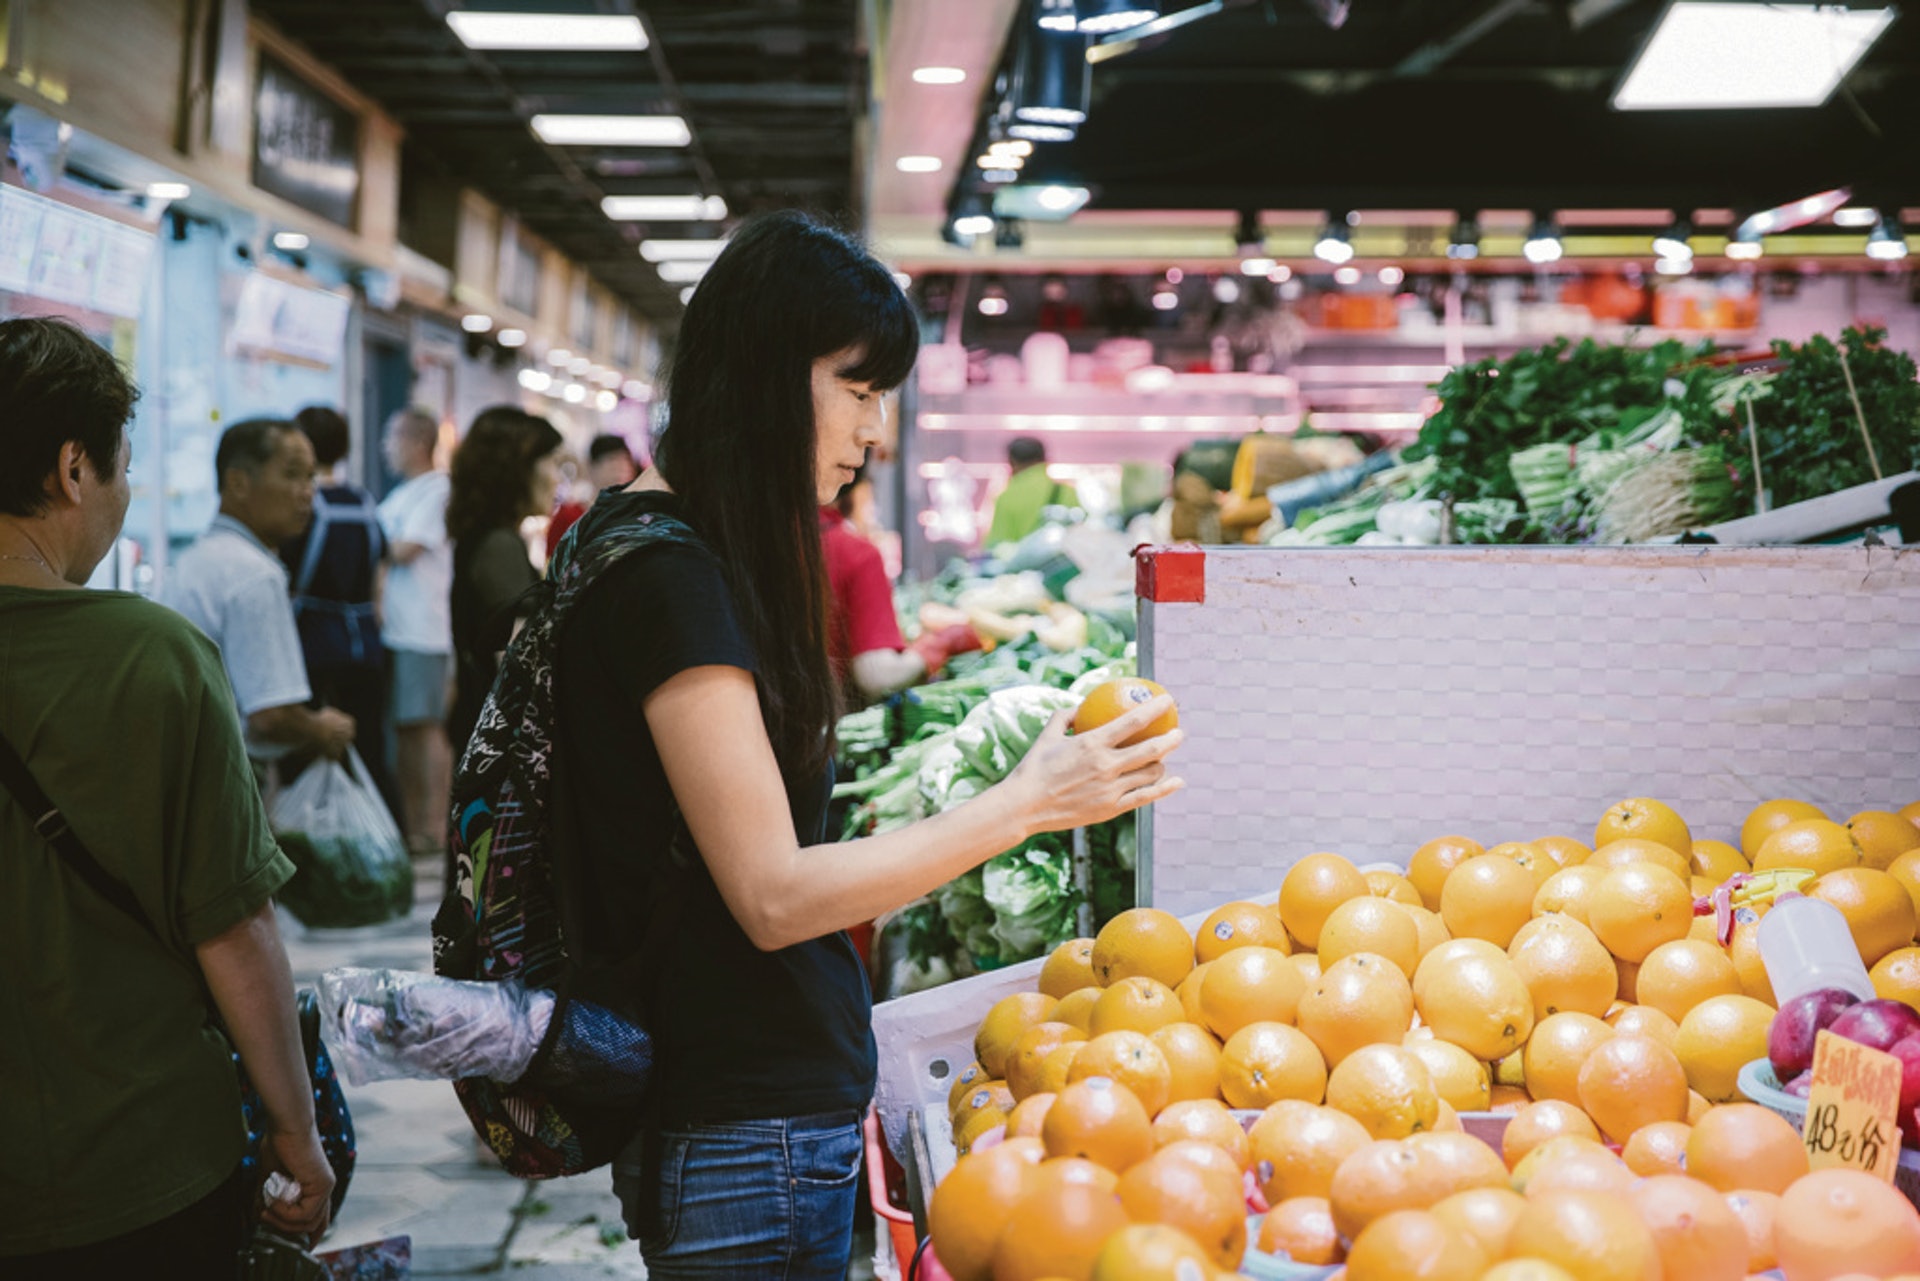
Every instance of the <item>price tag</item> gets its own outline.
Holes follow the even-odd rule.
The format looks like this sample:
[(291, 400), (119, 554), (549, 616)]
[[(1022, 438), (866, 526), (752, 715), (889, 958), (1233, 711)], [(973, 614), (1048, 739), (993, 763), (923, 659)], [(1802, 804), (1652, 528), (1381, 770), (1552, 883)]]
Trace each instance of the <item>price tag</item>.
[(1898, 1103), (1902, 1071), (1900, 1061), (1891, 1055), (1822, 1031), (1817, 1034), (1812, 1083), (1803, 1137), (1813, 1170), (1840, 1166), (1865, 1171), (1892, 1182), (1900, 1150)]

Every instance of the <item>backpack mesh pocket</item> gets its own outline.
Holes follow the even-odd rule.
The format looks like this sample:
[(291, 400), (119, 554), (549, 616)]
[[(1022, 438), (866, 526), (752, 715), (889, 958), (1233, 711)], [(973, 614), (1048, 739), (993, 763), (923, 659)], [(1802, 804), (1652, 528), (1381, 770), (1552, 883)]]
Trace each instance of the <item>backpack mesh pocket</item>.
[(544, 1056), (528, 1074), (529, 1082), (559, 1097), (570, 1096), (592, 1101), (597, 1106), (616, 1108), (640, 1102), (650, 1078), (654, 1057), (651, 1035), (629, 1019), (593, 1002), (575, 998), (566, 1001)]

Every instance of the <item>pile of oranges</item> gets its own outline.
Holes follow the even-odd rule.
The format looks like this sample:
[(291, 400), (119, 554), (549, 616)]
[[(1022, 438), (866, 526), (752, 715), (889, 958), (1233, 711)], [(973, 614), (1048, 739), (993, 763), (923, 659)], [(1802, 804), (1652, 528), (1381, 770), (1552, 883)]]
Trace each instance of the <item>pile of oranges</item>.
[[(1638, 797), (1609, 807), (1588, 844), (1564, 836), (1486, 846), (1446, 836), (1416, 850), (1405, 871), (1364, 871), (1334, 853), (1311, 854), (1287, 870), (1275, 901), (1224, 903), (1193, 933), (1159, 909), (1133, 909), (1049, 955), (1032, 990), (994, 1004), (949, 1097), (959, 1161), (929, 1203), (933, 1251), (957, 1281), (1195, 1281), (1233, 1274), (1251, 1246), (1301, 1264), (1344, 1265), (1346, 1281), (1414, 1277), (1445, 1281), (1732, 1281), (1779, 1266), (1789, 1281), (1920, 1273), (1920, 1213), (1884, 1182), (1845, 1170), (1813, 1172), (1792, 1124), (1739, 1096), (1738, 1071), (1764, 1054), (1775, 1001), (1754, 938), (1765, 901), (1740, 907), (1725, 941), (1693, 903), (1739, 873), (1798, 867), (1818, 874), (1803, 890), (1840, 908), (1881, 995), (1920, 1006), (1920, 803), (1835, 822), (1804, 801), (1772, 800), (1751, 811), (1735, 843), (1700, 840), (1668, 805)], [(1248, 1209), (1266, 1211), (1250, 1241)]]

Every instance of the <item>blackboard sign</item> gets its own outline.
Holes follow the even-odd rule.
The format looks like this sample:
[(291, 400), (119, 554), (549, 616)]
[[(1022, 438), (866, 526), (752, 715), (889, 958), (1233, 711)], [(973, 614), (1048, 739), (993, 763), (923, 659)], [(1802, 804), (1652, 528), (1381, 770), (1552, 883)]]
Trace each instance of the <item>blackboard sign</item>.
[(344, 227), (352, 227), (359, 182), (359, 121), (356, 115), (263, 53), (260, 58), (255, 98), (255, 130), (251, 172), (253, 185)]

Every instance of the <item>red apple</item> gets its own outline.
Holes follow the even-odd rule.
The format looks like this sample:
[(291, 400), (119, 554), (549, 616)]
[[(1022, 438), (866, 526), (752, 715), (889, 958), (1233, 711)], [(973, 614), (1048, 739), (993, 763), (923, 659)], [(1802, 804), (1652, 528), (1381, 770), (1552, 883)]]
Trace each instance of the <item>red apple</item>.
[(1848, 1006), (1827, 1028), (1834, 1034), (1885, 1052), (1905, 1038), (1920, 1032), (1920, 1013), (1899, 1000), (1873, 999)]
[(1808, 1070), (1801, 1073), (1793, 1078), (1783, 1086), (1784, 1091), (1792, 1096), (1803, 1100), (1809, 1098), (1813, 1080), (1812, 1072)]
[(1824, 988), (1804, 993), (1791, 999), (1780, 1009), (1771, 1022), (1768, 1040), (1768, 1054), (1777, 1081), (1786, 1082), (1811, 1067), (1817, 1033), (1832, 1026), (1845, 1011), (1859, 1002), (1851, 992), (1836, 988)]
[(1920, 1034), (1906, 1036), (1887, 1051), (1901, 1062), (1902, 1075), (1898, 1116), (1907, 1117), (1920, 1102)]

